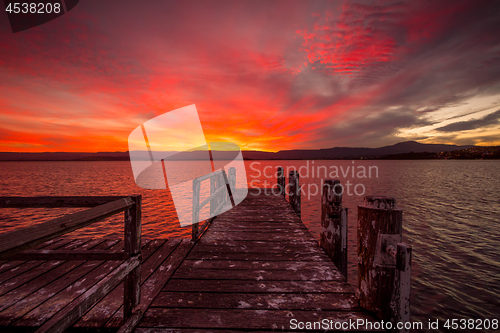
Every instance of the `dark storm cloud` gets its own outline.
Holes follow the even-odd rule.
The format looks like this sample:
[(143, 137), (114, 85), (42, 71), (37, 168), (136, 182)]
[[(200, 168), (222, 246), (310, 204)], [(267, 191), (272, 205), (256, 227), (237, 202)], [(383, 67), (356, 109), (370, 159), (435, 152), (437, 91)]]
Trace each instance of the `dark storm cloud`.
[(475, 119), (467, 121), (463, 121), (452, 123), (442, 127), (437, 128), (436, 131), (447, 132), (451, 132), (464, 131), (487, 127), (500, 124), (500, 110), (492, 113), (484, 117), (479, 119)]
[(377, 147), (398, 142), (402, 140), (394, 135), (399, 133), (399, 128), (405, 128), (417, 126), (424, 126), (433, 125), (430, 121), (418, 118), (418, 115), (413, 111), (407, 108), (399, 108), (376, 114), (373, 113), (366, 116), (339, 122), (327, 128), (323, 128), (318, 135), (318, 143), (327, 140), (329, 146), (341, 146), (343, 141), (347, 138), (352, 145), (356, 146)]

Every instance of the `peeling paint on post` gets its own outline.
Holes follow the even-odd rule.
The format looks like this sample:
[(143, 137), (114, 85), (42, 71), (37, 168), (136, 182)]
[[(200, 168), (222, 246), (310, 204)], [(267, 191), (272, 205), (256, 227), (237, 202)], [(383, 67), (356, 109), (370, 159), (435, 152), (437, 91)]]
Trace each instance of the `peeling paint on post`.
[(292, 170), (289, 174), (289, 200), (292, 207), (298, 216), (301, 217), (301, 189), (299, 183), (299, 175), (298, 171), (294, 170)]
[[(357, 246), (358, 250), (358, 282), (360, 306), (374, 313), (382, 320), (396, 321), (400, 320), (405, 321), (409, 320), (410, 275), (411, 248), (402, 243), (402, 210), (396, 208), (395, 199), (388, 197), (366, 196), (363, 205), (358, 206)], [(393, 254), (396, 246), (397, 250), (397, 255)]]
[(277, 183), (279, 191), (280, 194), (284, 196), (285, 196), (285, 178), (284, 171), (283, 167), (278, 167), (277, 170)]
[[(397, 243), (396, 268), (396, 291), (393, 298), (393, 305), (395, 309), (395, 320), (401, 322), (410, 322), (410, 302), (411, 280), (411, 264), (412, 248), (404, 243)], [(409, 330), (402, 330), (399, 332), (409, 332)]]
[(322, 189), (321, 220), (320, 245), (325, 251), (347, 282), (347, 208), (342, 208), (342, 188), (339, 180), (325, 180)]

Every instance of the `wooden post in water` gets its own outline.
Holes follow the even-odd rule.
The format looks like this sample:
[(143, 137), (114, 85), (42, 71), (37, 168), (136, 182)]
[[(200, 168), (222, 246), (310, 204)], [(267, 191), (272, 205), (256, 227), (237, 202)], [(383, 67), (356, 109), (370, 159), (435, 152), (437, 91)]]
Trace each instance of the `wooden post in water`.
[(358, 227), (357, 231), (358, 263), (358, 285), (360, 296), (360, 306), (376, 314), (380, 319), (393, 322), (400, 321), (404, 322), (409, 320), (410, 279), (411, 275), (411, 248), (402, 242), (402, 210), (396, 208), (395, 199), (388, 197), (366, 196), (363, 205), (358, 206)]
[(299, 183), (299, 175), (298, 171), (294, 170), (291, 170), (289, 174), (289, 200), (292, 207), (296, 213), (300, 218), (301, 215), (301, 189)]
[[(135, 204), (125, 211), (124, 240), (125, 245), (124, 246), (125, 254), (127, 259), (133, 256), (140, 255), (141, 251), (141, 208), (142, 202), (141, 195), (132, 195), (131, 198)], [(132, 310), (139, 304), (140, 300), (141, 265), (140, 264), (130, 272), (124, 279), (124, 318), (128, 318), (132, 314)]]
[(283, 167), (278, 167), (277, 170), (277, 183), (279, 191), (279, 194), (285, 196), (285, 176)]
[(322, 189), (321, 223), (320, 240), (319, 244), (325, 251), (347, 282), (347, 216), (347, 208), (342, 208), (342, 194), (343, 190), (339, 180), (325, 180)]

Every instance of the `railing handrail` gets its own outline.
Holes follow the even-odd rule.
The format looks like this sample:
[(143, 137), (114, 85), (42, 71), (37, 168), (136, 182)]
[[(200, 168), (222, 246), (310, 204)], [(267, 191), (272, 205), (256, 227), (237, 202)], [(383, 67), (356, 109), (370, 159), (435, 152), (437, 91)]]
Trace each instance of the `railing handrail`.
[(195, 178), (193, 181), (194, 182), (196, 181), (201, 182), (209, 178), (211, 178), (217, 175), (218, 174), (220, 174), (225, 171), (221, 169), (219, 169), (217, 170), (212, 172)]
[(94, 207), (120, 199), (130, 197), (130, 195), (126, 196), (31, 196), (27, 197), (21, 196), (4, 196), (0, 197), (0, 208), (71, 208), (90, 207)]
[[(108, 217), (126, 210), (136, 204), (130, 195), (128, 196), (96, 206), (86, 210), (73, 213), (38, 224), (4, 233), (0, 235), (0, 259), (4, 259), (14, 254), (31, 248), (37, 245), (61, 236), (100, 221)], [(11, 207), (15, 205), (10, 205), (8, 200), (16, 201), (13, 196), (7, 200), (0, 196), (0, 208)], [(17, 197), (18, 202), (17, 207), (29, 208), (27, 204), (20, 205), (19, 202), (26, 198), (22, 197)], [(53, 204), (47, 204), (48, 207), (53, 207)]]
[[(140, 194), (129, 196), (112, 196), (80, 197), (76, 196), (38, 197), (0, 197), (0, 208), (67, 207), (92, 207), (92, 208), (63, 216), (39, 224), (8, 232), (0, 235), (0, 259), (53, 260), (124, 260), (122, 264), (93, 287), (72, 302), (60, 312), (40, 327), (36, 332), (61, 332), (72, 325), (85, 312), (122, 281), (124, 281), (124, 318), (129, 318), (133, 310), (140, 302), (141, 237), (141, 214), (142, 198)], [(90, 225), (120, 212), (124, 212), (124, 251), (25, 251), (37, 245)]]
[[(203, 232), (214, 217), (222, 208), (227, 201), (228, 197), (231, 201), (232, 205), (234, 205), (230, 184), (233, 183), (233, 179), (229, 180), (224, 169), (220, 169), (215, 171), (193, 179), (193, 191), (192, 214), (192, 240), (195, 241)], [(199, 212), (209, 201), (211, 206), (210, 211), (211, 218), (204, 225), (200, 231), (199, 226)], [(200, 186), (201, 182), (210, 178), (211, 184), (211, 194), (200, 203)], [(224, 188), (227, 188), (228, 194), (220, 203), (212, 205), (217, 197), (222, 193)], [(235, 176), (235, 168), (230, 168), (229, 172), (230, 176)], [(222, 180), (216, 184), (216, 179), (218, 178)]]

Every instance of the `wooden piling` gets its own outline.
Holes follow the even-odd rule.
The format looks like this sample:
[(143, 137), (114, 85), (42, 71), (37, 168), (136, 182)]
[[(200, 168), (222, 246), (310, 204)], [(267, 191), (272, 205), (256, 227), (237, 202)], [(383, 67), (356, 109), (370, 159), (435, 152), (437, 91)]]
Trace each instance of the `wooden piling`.
[[(141, 209), (142, 201), (140, 195), (132, 195), (131, 198), (135, 204), (127, 210), (125, 212), (124, 238), (125, 242), (125, 255), (127, 260), (128, 259), (141, 253)], [(140, 262), (129, 274), (125, 276), (124, 283), (124, 318), (128, 318), (132, 314), (132, 310), (137, 306), (140, 301), (140, 291), (141, 269)]]
[(396, 208), (394, 199), (389, 197), (367, 196), (363, 205), (358, 206), (358, 227), (357, 231), (358, 253), (358, 281), (360, 306), (375, 313), (381, 320), (400, 321), (409, 321), (409, 289), (411, 270), (411, 248), (402, 243), (402, 210)]
[(289, 174), (289, 201), (296, 214), (300, 217), (301, 215), (301, 189), (299, 183), (299, 175), (298, 171), (294, 170), (291, 170)]
[(342, 187), (339, 180), (325, 180), (322, 189), (321, 223), (320, 240), (319, 244), (325, 251), (347, 282), (347, 208), (342, 208)]
[(277, 170), (277, 183), (279, 191), (279, 194), (285, 196), (286, 191), (285, 190), (285, 184), (286, 178), (285, 176), (283, 167), (278, 167)]
[[(404, 243), (397, 243), (396, 270), (396, 290), (392, 302), (395, 308), (395, 320), (399, 322), (410, 322), (410, 304), (411, 282), (411, 264), (412, 248)], [(401, 330), (401, 332), (408, 332), (408, 330)]]

